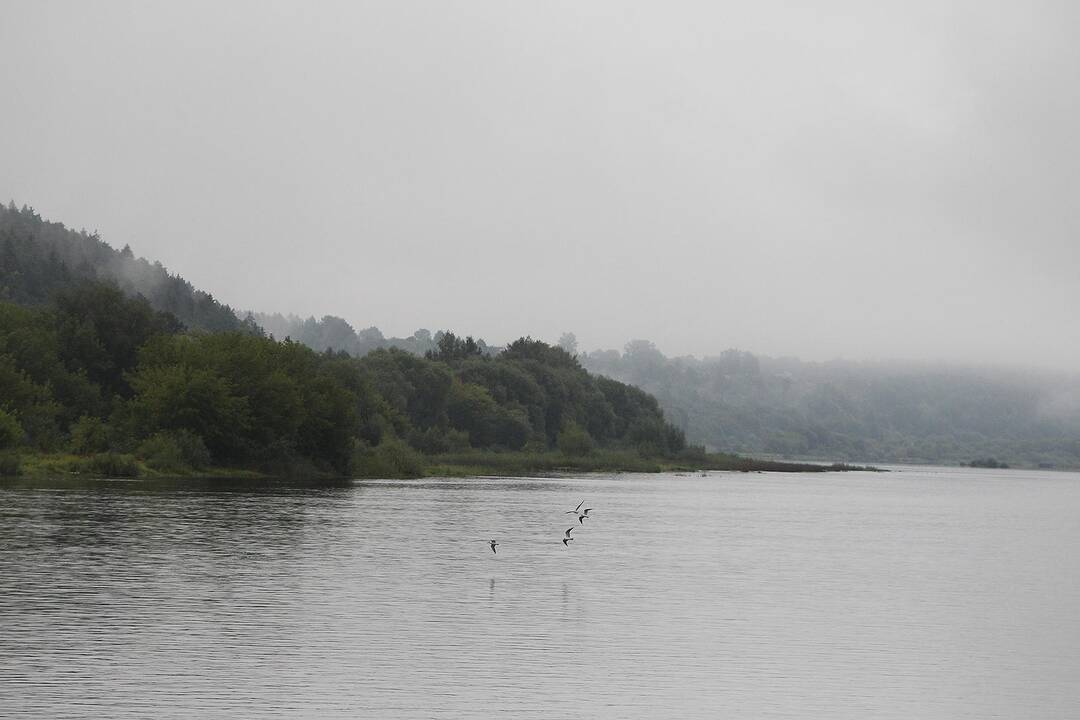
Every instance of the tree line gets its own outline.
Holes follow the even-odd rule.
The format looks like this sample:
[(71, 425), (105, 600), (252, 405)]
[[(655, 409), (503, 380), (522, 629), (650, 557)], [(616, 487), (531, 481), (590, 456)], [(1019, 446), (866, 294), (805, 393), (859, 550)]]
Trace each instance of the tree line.
[(360, 358), (338, 350), (319, 352), (291, 339), (278, 340), (243, 328), (214, 332), (190, 329), (174, 315), (154, 308), (145, 297), (128, 295), (114, 283), (84, 280), (56, 289), (48, 303), (29, 306), (0, 301), (0, 450), (68, 454), (93, 464), (87, 469), (122, 474), (140, 463), (164, 472), (216, 467), (253, 468), (272, 473), (317, 473), (363, 476), (420, 475), (426, 457), (442, 453), (509, 450), (584, 455), (597, 450), (619, 449), (647, 457), (674, 457), (687, 449), (683, 433), (666, 421), (655, 399), (636, 387), (589, 374), (572, 354), (534, 339), (520, 338), (495, 355), (471, 338), (444, 333), (424, 357), (395, 348), (380, 348)]

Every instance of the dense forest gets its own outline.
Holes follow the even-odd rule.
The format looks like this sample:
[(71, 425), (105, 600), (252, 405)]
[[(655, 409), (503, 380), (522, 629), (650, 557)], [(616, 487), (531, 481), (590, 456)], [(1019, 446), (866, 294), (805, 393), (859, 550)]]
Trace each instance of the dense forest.
[(30, 207), (18, 209), (11, 203), (7, 206), (0, 205), (0, 300), (26, 305), (40, 305), (48, 302), (55, 293), (81, 281), (104, 281), (114, 284), (130, 297), (144, 297), (154, 309), (170, 313), (188, 328), (210, 331), (260, 332), (255, 323), (248, 318), (241, 320), (233, 310), (178, 276), (169, 274), (162, 265), (135, 257), (129, 246), (117, 251), (94, 234), (68, 229), (63, 224), (44, 220)]
[(804, 458), (820, 458), (882, 462), (939, 462), (953, 464), (989, 457), (1013, 466), (1080, 467), (1080, 377), (1060, 373), (934, 366), (929, 364), (828, 362), (817, 363), (788, 358), (771, 358), (733, 350), (711, 358), (665, 357), (651, 342), (638, 340), (628, 344), (623, 352), (611, 350), (580, 354), (579, 359), (587, 370), (638, 386), (656, 397), (668, 418), (686, 432), (688, 440), (721, 451)]
[(343, 352), (317, 352), (300, 343), (236, 330), (220, 332), (190, 331), (173, 315), (154, 309), (144, 297), (130, 297), (114, 284), (83, 281), (57, 288), (47, 305), (0, 304), (0, 474), (18, 473), (22, 462), (51, 462), (53, 471), (132, 475), (145, 468), (165, 474), (216, 467), (251, 469), (274, 474), (316, 474), (391, 477), (420, 475), (435, 457), (497, 451), (556, 455), (562, 460), (618, 451), (634, 458), (676, 458), (688, 452), (682, 432), (666, 422), (654, 399), (642, 391), (610, 379), (591, 376), (565, 350), (523, 337), (493, 356), (474, 340), (444, 333), (425, 357), (391, 347), (356, 357)]

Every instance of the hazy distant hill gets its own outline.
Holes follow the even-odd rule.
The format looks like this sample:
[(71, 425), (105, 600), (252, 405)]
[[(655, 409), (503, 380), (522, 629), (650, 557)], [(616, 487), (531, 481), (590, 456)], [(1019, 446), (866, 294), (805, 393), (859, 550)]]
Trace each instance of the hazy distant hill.
[[(689, 441), (719, 451), (798, 458), (876, 462), (960, 463), (989, 457), (1016, 466), (1080, 467), (1080, 377), (1061, 374), (894, 363), (806, 362), (791, 358), (771, 358), (734, 350), (709, 358), (667, 358), (649, 341), (633, 341), (621, 352), (610, 350), (579, 354), (580, 364), (589, 371), (637, 386), (656, 397), (668, 418), (685, 432)], [(277, 338), (289, 337), (319, 351), (334, 349), (360, 357), (380, 348), (398, 348), (420, 356), (434, 348), (442, 334), (419, 330), (408, 338), (387, 338), (375, 327), (357, 331), (341, 317), (308, 318), (255, 314), (256, 322)], [(567, 351), (576, 351), (571, 338)]]
[(328, 350), (341, 351), (360, 357), (378, 349), (397, 348), (418, 355), (434, 351), (443, 333), (420, 329), (408, 338), (385, 337), (376, 326), (356, 331), (350, 323), (340, 317), (328, 315), (319, 320), (312, 317), (304, 318), (294, 315), (270, 314), (254, 312), (250, 314), (254, 321), (268, 333), (279, 339), (289, 338), (321, 352)]
[(154, 309), (171, 313), (187, 327), (210, 331), (240, 330), (258, 332), (253, 323), (241, 320), (231, 308), (215, 300), (212, 295), (196, 289), (186, 280), (170, 273), (159, 263), (135, 257), (128, 246), (117, 251), (94, 234), (69, 229), (62, 224), (44, 220), (31, 208), (18, 209), (12, 204), (6, 207), (0, 205), (0, 299), (24, 305), (40, 305), (48, 301), (56, 291), (85, 280), (113, 282), (128, 296), (142, 295)]
[[(1080, 467), (1080, 376), (1075, 375), (891, 363), (808, 362), (771, 358), (733, 350), (712, 358), (667, 358), (648, 341), (633, 341), (622, 353), (611, 350), (578, 355), (582, 368), (636, 386), (656, 397), (667, 418), (684, 431), (689, 441), (722, 451), (834, 460), (943, 462), (952, 463), (991, 458), (1014, 465)], [(279, 340), (288, 337), (319, 352), (335, 349), (360, 358), (380, 349), (400, 349), (419, 356), (438, 352), (445, 334), (419, 330), (407, 338), (387, 338), (375, 327), (357, 331), (341, 317), (307, 318), (262, 314), (241, 320), (233, 310), (156, 263), (135, 257), (127, 246), (118, 252), (95, 235), (43, 220), (32, 208), (0, 207), (0, 301), (39, 307), (85, 281), (108, 281), (130, 297), (143, 297), (156, 310), (171, 313), (189, 328), (215, 332), (234, 330), (260, 335), (260, 326)], [(477, 357), (490, 357), (499, 351), (479, 341), (474, 348)], [(502, 404), (501, 387), (497, 382), (487, 390)], [(532, 431), (544, 424), (533, 418)]]
[(656, 396), (667, 417), (686, 432), (688, 440), (717, 450), (796, 457), (873, 461), (960, 462), (989, 456), (1013, 465), (1080, 467), (1080, 379), (1077, 375), (895, 363), (807, 362), (786, 358), (776, 359), (733, 350), (706, 359), (665, 357), (651, 342), (633, 341), (621, 352), (610, 350), (579, 355), (585, 369), (634, 385)]

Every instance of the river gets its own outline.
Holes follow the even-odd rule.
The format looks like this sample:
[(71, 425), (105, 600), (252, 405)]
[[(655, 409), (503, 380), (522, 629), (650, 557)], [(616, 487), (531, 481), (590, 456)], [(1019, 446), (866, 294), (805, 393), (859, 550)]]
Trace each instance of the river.
[[(369, 481), (303, 488), (237, 483), (172, 484), (106, 481), (48, 486), (0, 485), (0, 718), (659, 718), (1067, 718), (1080, 712), (1080, 475), (1074, 473), (907, 467), (889, 473), (608, 475), (568, 478)], [(582, 500), (593, 510), (583, 525), (566, 512)]]

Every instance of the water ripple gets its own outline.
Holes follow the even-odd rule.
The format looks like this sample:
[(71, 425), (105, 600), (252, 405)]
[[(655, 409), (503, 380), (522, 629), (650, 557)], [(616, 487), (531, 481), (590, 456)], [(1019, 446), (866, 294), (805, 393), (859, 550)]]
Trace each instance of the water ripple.
[[(1080, 563), (1073, 549), (1080, 540), (1080, 476), (1060, 473), (986, 474), (923, 470), (879, 476), (599, 476), (577, 479), (505, 479), (360, 482), (335, 488), (156, 488), (130, 482), (59, 490), (0, 487), (0, 716), (7, 718), (310, 718), (609, 717), (912, 718), (1070, 718), (1080, 706)], [(584, 496), (596, 510), (583, 527), (562, 512)], [(572, 522), (575, 540), (568, 549), (559, 540)], [(492, 536), (502, 543), (494, 556), (485, 544)]]

